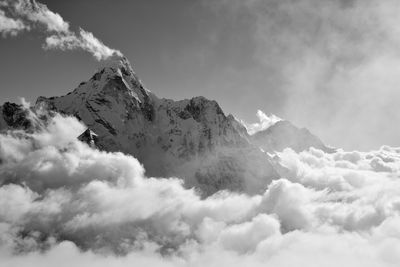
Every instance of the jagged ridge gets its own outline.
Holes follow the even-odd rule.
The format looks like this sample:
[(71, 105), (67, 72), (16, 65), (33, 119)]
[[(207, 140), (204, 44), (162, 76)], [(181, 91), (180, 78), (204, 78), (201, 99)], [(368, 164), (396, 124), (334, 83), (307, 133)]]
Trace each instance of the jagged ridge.
[(58, 112), (75, 116), (86, 124), (90, 129), (79, 138), (106, 151), (121, 151), (135, 156), (144, 165), (148, 176), (162, 177), (175, 176), (184, 179), (186, 186), (199, 188), (205, 196), (222, 189), (244, 191), (251, 194), (263, 191), (272, 180), (278, 177), (271, 158), (260, 150), (259, 145), (267, 152), (284, 146), (284, 142), (274, 147), (270, 147), (269, 140), (266, 145), (262, 138), (276, 138), (280, 133), (272, 130), (250, 137), (245, 128), (230, 115), (226, 116), (217, 102), (201, 97), (176, 101), (169, 99), (161, 99), (145, 88), (136, 75), (126, 58), (114, 58), (97, 71), (87, 82), (82, 82), (76, 89), (64, 96), (47, 98), (39, 96), (34, 109), (44, 106)]

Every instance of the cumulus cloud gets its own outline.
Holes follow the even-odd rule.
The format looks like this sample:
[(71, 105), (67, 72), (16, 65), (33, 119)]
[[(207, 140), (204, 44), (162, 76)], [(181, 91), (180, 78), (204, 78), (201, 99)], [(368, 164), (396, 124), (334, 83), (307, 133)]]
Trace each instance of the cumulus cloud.
[(262, 131), (268, 128), (277, 122), (282, 120), (282, 119), (273, 114), (266, 115), (263, 111), (259, 110), (258, 110), (256, 114), (259, 121), (260, 122), (248, 124), (242, 121), (242, 123), (246, 128), (249, 134), (251, 135), (256, 133), (257, 132)]
[(4, 11), (0, 10), (0, 32), (3, 36), (4, 37), (8, 35), (14, 36), (18, 34), (18, 33), (23, 30), (27, 28), (26, 27), (22, 21), (18, 19), (14, 19), (6, 16)]
[(40, 3), (35, 1), (17, 0), (8, 0), (8, 5), (14, 8), (14, 12), (11, 12), (27, 19), (27, 21), (40, 24), (42, 26), (44, 26), (47, 31), (60, 32), (69, 32), (69, 23), (63, 20), (63, 18), (57, 13), (55, 13), (48, 9), (46, 5)]
[[(42, 123), (40, 129), (33, 132), (7, 131), (0, 134), (0, 256), (5, 266), (45, 266), (73, 264), (77, 266), (115, 266), (138, 265), (165, 266), (299, 266), (395, 266), (399, 259), (400, 231), (400, 148), (383, 147), (377, 151), (365, 152), (339, 150), (331, 155), (315, 148), (299, 153), (286, 149), (274, 158), (282, 178), (272, 182), (265, 192), (252, 196), (224, 191), (203, 199), (193, 190), (185, 189), (179, 178), (145, 178), (143, 166), (134, 157), (118, 153), (110, 153), (94, 149), (75, 139), (86, 127), (75, 119), (56, 114)], [(34, 120), (36, 113), (30, 114)]]
[[(70, 29), (70, 25), (59, 14), (49, 10), (47, 6), (34, 0), (30, 1), (26, 0), (6, 0), (5, 4), (0, 5), (0, 32), (3, 36), (10, 35), (15, 35), (24, 30), (30, 30), (34, 29), (43, 31), (47, 36), (43, 48), (48, 49), (73, 50), (81, 50), (89, 52), (98, 60), (104, 60), (114, 55), (121, 56), (121, 52), (117, 50), (108, 47), (91, 33), (81, 29), (77, 32)], [(10, 15), (6, 16), (5, 11)]]

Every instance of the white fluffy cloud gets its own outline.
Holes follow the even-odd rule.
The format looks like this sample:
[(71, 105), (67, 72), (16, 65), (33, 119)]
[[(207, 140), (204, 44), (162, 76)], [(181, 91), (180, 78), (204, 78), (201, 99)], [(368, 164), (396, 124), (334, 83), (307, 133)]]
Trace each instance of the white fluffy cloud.
[(0, 33), (4, 36), (10, 35), (14, 36), (18, 34), (18, 33), (23, 30), (27, 28), (26, 27), (22, 21), (18, 19), (14, 19), (6, 16), (5, 12), (1, 10), (0, 11)]
[(259, 121), (259, 122), (249, 124), (242, 121), (242, 123), (246, 128), (249, 134), (251, 135), (256, 133), (257, 132), (262, 131), (268, 128), (277, 122), (282, 120), (282, 119), (273, 114), (268, 115), (263, 112), (264, 111), (258, 110), (256, 114)]
[(316, 149), (298, 153), (288, 149), (279, 154), (277, 160), (283, 178), (274, 181), (263, 194), (251, 196), (226, 192), (220, 192), (203, 200), (192, 190), (185, 189), (178, 178), (145, 178), (143, 166), (133, 157), (119, 153), (110, 153), (98, 151), (75, 139), (86, 128), (73, 118), (56, 115), (40, 131), (33, 133), (11, 131), (0, 134), (0, 257), (5, 266), (45, 266), (73, 264), (77, 266), (115, 266), (138, 265), (165, 266), (340, 266), (396, 266), (399, 260), (400, 230), (400, 149), (387, 147), (371, 152), (344, 151), (328, 154)]
[(84, 30), (80, 29), (78, 34), (73, 33), (69, 33), (64, 35), (52, 35), (46, 38), (46, 42), (44, 46), (45, 49), (51, 49), (72, 50), (81, 49), (85, 51), (89, 52), (98, 60), (104, 60), (116, 54), (120, 54), (119, 52), (106, 46), (91, 33)]
[[(15, 35), (24, 30), (39, 29), (43, 29), (47, 36), (44, 46), (45, 49), (76, 50), (80, 49), (89, 52), (98, 60), (103, 60), (115, 55), (122, 55), (119, 51), (108, 47), (102, 42), (96, 38), (93, 34), (82, 29), (77, 33), (71, 30), (69, 23), (64, 20), (59, 14), (49, 10), (47, 6), (34, 0), (30, 1), (26, 0), (6, 0), (0, 7), (0, 32), (3, 36), (10, 35)], [(10, 15), (8, 17), (3, 9)]]
[(19, 16), (26, 18), (26, 20), (30, 22), (37, 23), (44, 26), (47, 31), (60, 32), (69, 32), (69, 23), (63, 20), (63, 18), (57, 13), (55, 13), (48, 9), (46, 5), (39, 3), (35, 1), (19, 0), (8, 0), (9, 6), (14, 8), (13, 13)]

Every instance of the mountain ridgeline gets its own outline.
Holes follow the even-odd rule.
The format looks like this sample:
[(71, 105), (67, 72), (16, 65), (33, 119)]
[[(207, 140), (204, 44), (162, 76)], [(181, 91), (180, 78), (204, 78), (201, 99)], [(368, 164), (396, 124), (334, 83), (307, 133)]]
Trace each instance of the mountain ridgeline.
[[(144, 165), (147, 175), (153, 177), (178, 177), (184, 180), (185, 186), (196, 188), (204, 197), (223, 189), (254, 194), (264, 191), (271, 181), (279, 177), (276, 166), (277, 162), (266, 152), (280, 151), (288, 147), (298, 151), (313, 147), (327, 151), (331, 150), (307, 130), (298, 128), (286, 121), (279, 122), (265, 130), (252, 135), (248, 134), (245, 127), (231, 115), (226, 115), (216, 101), (209, 100), (203, 97), (198, 97), (177, 101), (158, 97), (144, 87), (134, 72), (126, 58), (118, 58), (109, 61), (86, 82), (82, 82), (76, 89), (64, 96), (47, 98), (39, 97), (32, 111), (42, 107), (64, 114), (74, 116), (83, 122), (89, 129), (79, 137), (80, 140), (105, 151), (120, 151), (134, 156)], [(22, 106), (6, 102), (0, 109), (0, 129), (15, 128), (27, 129), (33, 125)]]

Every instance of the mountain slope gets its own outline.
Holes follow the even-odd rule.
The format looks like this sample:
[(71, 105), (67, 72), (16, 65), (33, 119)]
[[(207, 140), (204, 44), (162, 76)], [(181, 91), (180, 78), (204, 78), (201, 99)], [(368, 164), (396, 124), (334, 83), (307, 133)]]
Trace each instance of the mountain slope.
[(64, 96), (47, 98), (41, 97), (37, 100), (36, 107), (44, 105), (53, 110), (75, 116), (81, 120), (93, 131), (98, 135), (97, 145), (102, 149), (109, 151), (121, 151), (135, 156), (145, 167), (148, 176), (177, 176), (183, 178), (188, 187), (194, 186), (201, 189), (206, 196), (222, 189), (239, 190), (254, 193), (264, 190), (270, 181), (278, 176), (267, 156), (249, 142), (247, 134), (237, 130), (231, 117), (225, 115), (217, 102), (209, 100), (203, 97), (196, 97), (179, 101), (159, 98), (145, 88), (137, 78), (127, 60), (123, 58), (108, 64), (97, 72), (88, 82), (82, 83), (72, 92)]
[(76, 89), (64, 96), (47, 98), (39, 97), (34, 107), (27, 109), (20, 105), (5, 103), (0, 109), (0, 129), (15, 128), (27, 130), (40, 123), (31, 120), (30, 112), (40, 111), (43, 107), (60, 113), (75, 116), (89, 128), (78, 139), (100, 149), (108, 151), (120, 151), (135, 156), (144, 166), (149, 177), (177, 177), (182, 178), (186, 187), (196, 187), (205, 197), (223, 189), (245, 192), (251, 194), (263, 192), (271, 181), (279, 177), (275, 160), (261, 150), (269, 152), (279, 151), (288, 146), (299, 152), (312, 146), (323, 150), (327, 149), (319, 139), (304, 129), (299, 129), (288, 122), (279, 122), (265, 130), (250, 136), (245, 127), (231, 115), (226, 116), (217, 102), (201, 97), (177, 101), (159, 98), (144, 87), (125, 58), (115, 58), (108, 62), (86, 82), (82, 82)]
[(20, 104), (11, 103), (6, 101), (0, 108), (0, 130), (9, 129), (16, 129), (31, 132), (40, 128), (41, 128), (41, 121), (35, 116), (31, 116), (31, 112), (35, 112), (31, 108), (27, 108)]
[(302, 152), (300, 151), (306, 150), (312, 147), (322, 150), (326, 152), (333, 152), (333, 149), (324, 145), (322, 141), (308, 130), (304, 128), (298, 128), (288, 121), (283, 120), (277, 122), (271, 126), (264, 130), (256, 133), (250, 136), (251, 142), (258, 146), (267, 152), (281, 151), (286, 148), (291, 148), (297, 152)]

